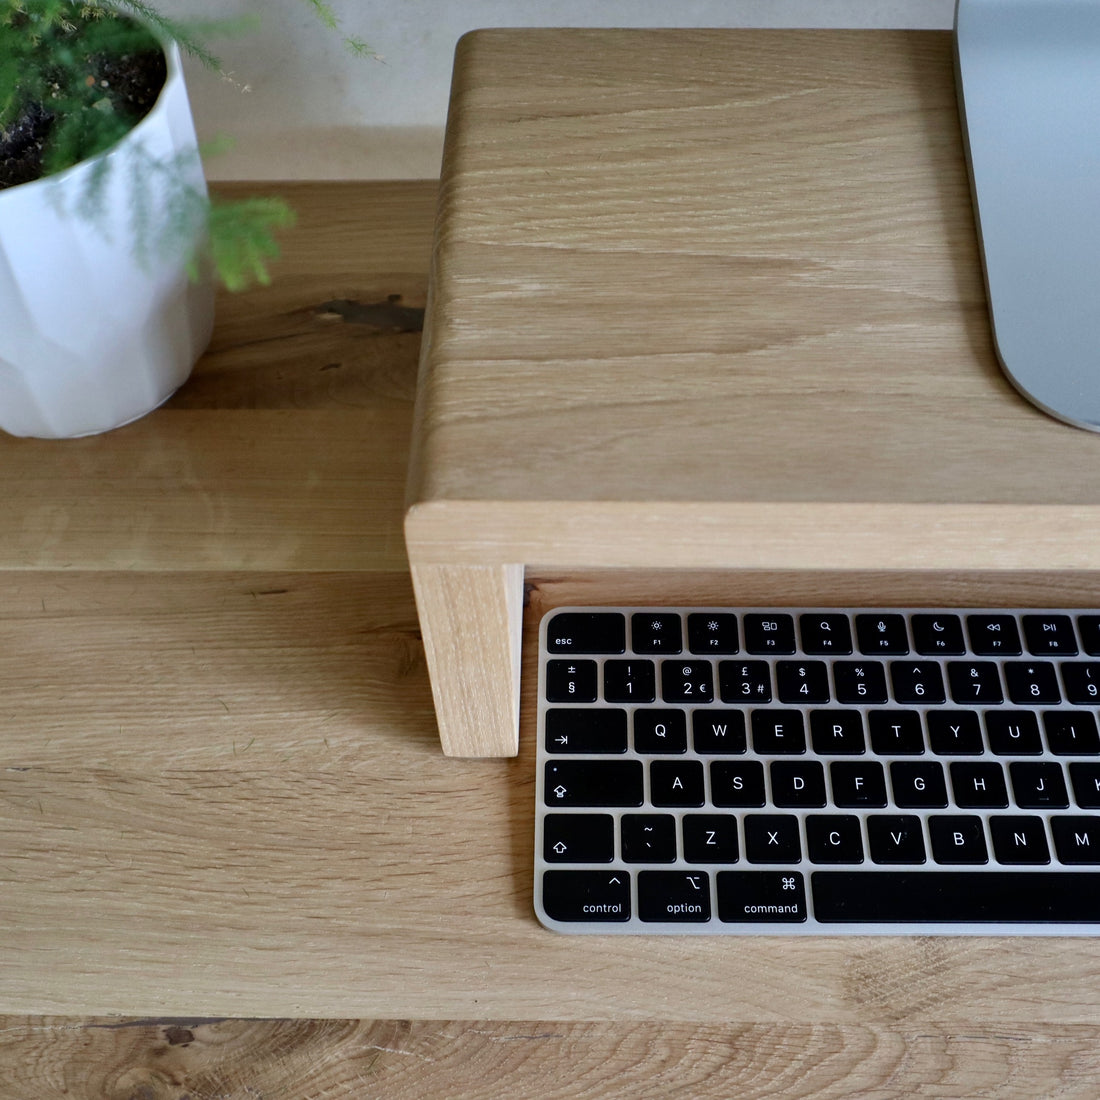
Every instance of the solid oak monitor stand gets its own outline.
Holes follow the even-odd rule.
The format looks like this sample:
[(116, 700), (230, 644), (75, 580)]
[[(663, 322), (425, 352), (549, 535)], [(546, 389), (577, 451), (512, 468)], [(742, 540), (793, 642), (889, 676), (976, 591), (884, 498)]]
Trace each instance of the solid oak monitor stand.
[[(892, 576), (987, 578), (980, 600), (1043, 600), (1033, 577), (1072, 578), (1077, 597), (1099, 599), (1100, 535), (1100, 437), (1061, 425), (1027, 405), (1001, 374), (993, 351), (956, 101), (952, 38), (946, 31), (479, 31), (459, 44), (442, 184), (431, 300), (422, 360), (405, 532), (445, 753), (502, 756), (516, 751), (524, 577), (603, 577), (605, 570), (659, 570), (678, 583), (696, 571), (717, 571), (759, 594), (761, 575), (848, 578)], [(854, 586), (870, 602), (890, 602), (890, 588)], [(810, 598), (823, 603), (840, 588), (819, 585)], [(954, 600), (975, 601), (972, 588), (955, 589)], [(1024, 569), (1033, 581), (999, 584)]]

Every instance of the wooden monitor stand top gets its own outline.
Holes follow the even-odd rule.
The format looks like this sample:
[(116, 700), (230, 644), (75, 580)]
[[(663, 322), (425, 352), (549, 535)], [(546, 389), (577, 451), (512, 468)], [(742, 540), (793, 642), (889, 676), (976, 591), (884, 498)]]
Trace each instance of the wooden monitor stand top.
[(520, 601), (525, 570), (580, 573), (606, 568), (916, 570), (1087, 569), (1100, 563), (1100, 438), (1045, 418), (1014, 392), (997, 365), (991, 339), (957, 110), (950, 34), (945, 32), (744, 30), (696, 31), (479, 31), (459, 44), (438, 219), (431, 305), (423, 350), (406, 529), (445, 751), (471, 756), (515, 752)]

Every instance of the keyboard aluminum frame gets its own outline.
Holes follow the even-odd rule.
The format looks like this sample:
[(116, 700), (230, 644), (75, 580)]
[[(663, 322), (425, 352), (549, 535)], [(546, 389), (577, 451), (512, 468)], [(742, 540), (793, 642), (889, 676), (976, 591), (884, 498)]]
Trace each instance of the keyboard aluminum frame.
[[(1100, 933), (1100, 923), (932, 922), (820, 922), (815, 918), (811, 876), (815, 870), (850, 870), (957, 871), (966, 875), (1008, 871), (1100, 874), (1100, 865), (1066, 865), (1057, 861), (1049, 820), (1056, 815), (1100, 815), (1100, 810), (1075, 808), (1067, 764), (1079, 759), (1100, 762), (1100, 756), (1066, 756), (1050, 753), (1044, 737), (1042, 754), (1008, 757), (985, 752), (981, 756), (936, 754), (881, 756), (873, 753), (817, 755), (809, 745), (809, 711), (831, 707), (862, 712), (866, 732), (868, 711), (894, 708), (921, 711), (923, 728), (927, 710), (965, 708), (951, 700), (946, 663), (968, 659), (1000, 662), (1033, 658), (1037, 661), (1100, 660), (1081, 651), (1075, 656), (1029, 654), (1021, 616), (1037, 614), (1071, 615), (1100, 614), (1096, 609), (1040, 608), (887, 607), (740, 607), (702, 606), (561, 606), (546, 612), (540, 621), (539, 634), (534, 875), (534, 909), (539, 922), (548, 929), (568, 934), (634, 935), (887, 935), (1088, 936)], [(1023, 654), (992, 657), (974, 654), (931, 656), (909, 651), (914, 660), (939, 662), (947, 696), (943, 704), (817, 704), (761, 703), (761, 707), (799, 709), (804, 714), (808, 746), (806, 753), (760, 756), (753, 751), (750, 731), (746, 754), (695, 754), (691, 734), (691, 711), (711, 707), (745, 710), (747, 732), (753, 705), (721, 701), (717, 662), (740, 658), (769, 661), (775, 684), (774, 663), (801, 658), (828, 663), (830, 685), (834, 661), (864, 658), (885, 663), (907, 655), (872, 655), (859, 652), (855, 620), (856, 614), (903, 614), (912, 643), (912, 614), (988, 615), (1011, 615), (1017, 620)], [(550, 754), (545, 749), (546, 711), (562, 704), (546, 702), (546, 663), (563, 655), (547, 653), (547, 627), (556, 615), (572, 612), (589, 613), (618, 612), (627, 616), (626, 654), (571, 654), (579, 659), (597, 661), (598, 684), (603, 685), (603, 662), (633, 656), (658, 663), (678, 655), (635, 654), (630, 648), (630, 617), (636, 613), (680, 613), (686, 659), (713, 662), (714, 701), (704, 706), (661, 702), (659, 666), (655, 702), (646, 704), (605, 703), (602, 698), (583, 707), (628, 710), (628, 751), (624, 754)], [(1021, 809), (1010, 804), (1006, 809), (955, 807), (948, 778), (949, 806), (936, 809), (884, 808), (862, 809), (845, 807), (803, 808), (776, 807), (771, 801), (769, 766), (773, 760), (816, 759), (825, 764), (827, 790), (831, 791), (827, 765), (834, 761), (879, 759), (887, 770), (891, 760), (996, 761), (1003, 763), (1010, 792), (1007, 764), (1018, 759), (1037, 763), (1051, 761), (1063, 764), (1071, 805), (1064, 809)], [(611, 863), (594, 864), (547, 862), (543, 857), (545, 814), (571, 811), (545, 805), (544, 777), (546, 761), (580, 758), (587, 761), (641, 759), (645, 773), (645, 801), (641, 807), (575, 807), (572, 812), (608, 814), (614, 818), (615, 857)], [(928, 851), (928, 817), (956, 813), (982, 817), (990, 859), (986, 864), (938, 864), (929, 856), (924, 864), (875, 864), (868, 858), (866, 817), (873, 814), (903, 813), (920, 817)], [(802, 873), (808, 914), (805, 922), (722, 922), (718, 915), (716, 874), (731, 869)], [(543, 905), (543, 872), (564, 869), (628, 872), (631, 880), (631, 917), (628, 921), (565, 922), (549, 918)], [(745, 614), (789, 614), (797, 618), (804, 613), (846, 614), (851, 628), (853, 652), (831, 656), (804, 653), (765, 655), (743, 651)], [(712, 916), (708, 922), (643, 922), (638, 915), (638, 873), (647, 869), (708, 874)], [(734, 863), (712, 864), (689, 863), (683, 860), (681, 819), (690, 813), (729, 813), (738, 815), (739, 859)], [(750, 813), (780, 813), (798, 816), (802, 856), (800, 863), (768, 864), (750, 863), (745, 859), (743, 815)], [(997, 864), (990, 841), (988, 818), (1016, 813), (1043, 817), (1052, 862), (1044, 865)], [(864, 863), (814, 864), (807, 857), (805, 816), (832, 812), (858, 816), (864, 845)], [(621, 858), (620, 820), (623, 814), (649, 812), (672, 815), (676, 819), (677, 859), (671, 863), (626, 863)], [(703, 807), (653, 807), (649, 800), (648, 762), (662, 759), (703, 760), (707, 797)], [(708, 762), (720, 760), (760, 760), (764, 765), (769, 798), (764, 807), (730, 809), (712, 804)], [(685, 709), (689, 733), (687, 753), (659, 755), (634, 753), (632, 711), (649, 705)], [(739, 654), (708, 656), (688, 652), (687, 614), (735, 613), (738, 617)], [(1004, 700), (1005, 709), (1091, 711), (1096, 718), (1099, 710), (1067, 703), (1024, 706)], [(995, 705), (981, 704), (964, 709), (989, 710)]]

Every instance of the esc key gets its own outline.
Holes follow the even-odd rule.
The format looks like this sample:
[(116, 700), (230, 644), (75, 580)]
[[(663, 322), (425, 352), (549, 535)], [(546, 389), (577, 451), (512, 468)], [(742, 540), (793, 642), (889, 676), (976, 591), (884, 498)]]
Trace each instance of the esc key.
[(615, 612), (564, 612), (553, 617), (547, 627), (547, 648), (549, 653), (562, 654), (620, 654), (625, 652), (626, 634), (625, 615)]

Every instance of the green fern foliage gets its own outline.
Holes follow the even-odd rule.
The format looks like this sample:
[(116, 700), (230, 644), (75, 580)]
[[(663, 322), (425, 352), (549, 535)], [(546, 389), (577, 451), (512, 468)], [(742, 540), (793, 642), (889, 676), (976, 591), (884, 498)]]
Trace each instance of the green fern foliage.
[[(209, 252), (215, 268), (227, 289), (237, 292), (254, 283), (265, 285), (271, 283), (267, 264), (278, 256), (279, 252), (274, 230), (288, 228), (295, 223), (295, 214), (285, 202), (271, 198), (254, 198), (232, 202), (215, 199), (210, 200), (207, 221)], [(196, 256), (191, 259), (191, 273), (197, 274), (200, 257)]]
[[(0, 140), (28, 117), (46, 121), (48, 137), (42, 152), (42, 175), (51, 175), (97, 156), (119, 141), (141, 118), (118, 108), (117, 100), (108, 98), (93, 75), (103, 58), (123, 59), (130, 55), (162, 51), (162, 43), (173, 42), (209, 67), (220, 70), (219, 61), (206, 43), (215, 36), (238, 33), (255, 25), (255, 17), (199, 22), (168, 18), (145, 0), (0, 0)], [(201, 240), (205, 251), (186, 258), (193, 278), (210, 266), (230, 291), (270, 282), (269, 263), (279, 254), (275, 233), (293, 224), (295, 215), (282, 200), (263, 198), (232, 202), (211, 198), (187, 181), (196, 174), (179, 163), (146, 160), (133, 172), (131, 220), (139, 256)], [(101, 211), (110, 158), (102, 158), (90, 174), (86, 192), (72, 213), (94, 220)], [(363, 40), (342, 34), (338, 18), (326, 0), (302, 0), (323, 27), (340, 34), (345, 47), (358, 56), (376, 56)], [(151, 213), (153, 188), (168, 201), (155, 218)]]

